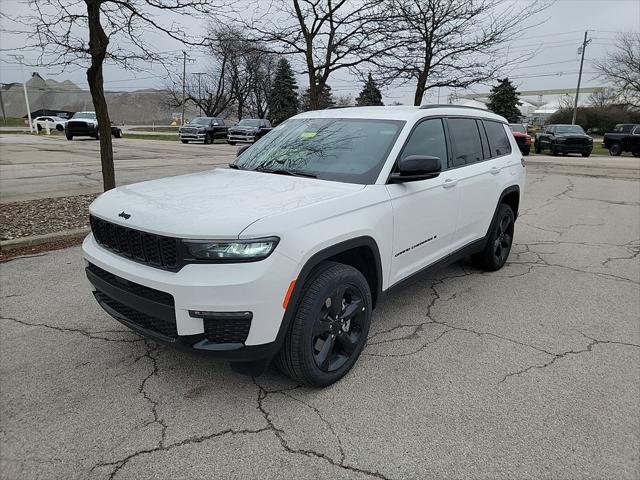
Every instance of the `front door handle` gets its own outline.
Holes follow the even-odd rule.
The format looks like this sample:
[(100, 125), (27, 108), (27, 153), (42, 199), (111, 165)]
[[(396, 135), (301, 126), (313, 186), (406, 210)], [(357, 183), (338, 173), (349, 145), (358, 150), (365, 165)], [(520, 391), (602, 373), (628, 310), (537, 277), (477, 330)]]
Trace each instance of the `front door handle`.
[(445, 179), (444, 183), (441, 185), (445, 188), (451, 188), (455, 186), (458, 182), (458, 180), (456, 179)]
[(500, 168), (494, 166), (490, 169), (490, 173), (494, 175), (499, 174), (501, 170)]

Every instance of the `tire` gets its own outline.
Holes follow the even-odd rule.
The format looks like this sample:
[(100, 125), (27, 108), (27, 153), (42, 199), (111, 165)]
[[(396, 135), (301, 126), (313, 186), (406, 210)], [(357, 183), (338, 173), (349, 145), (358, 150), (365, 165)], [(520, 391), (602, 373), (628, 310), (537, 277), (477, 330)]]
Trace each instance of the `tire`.
[(640, 157), (640, 150), (632, 152), (632, 155), (635, 157)]
[(122, 131), (120, 129), (116, 129), (113, 135), (116, 138), (122, 138)]
[(609, 148), (609, 152), (610, 156), (620, 156), (622, 153), (622, 145), (618, 142), (616, 142), (611, 144)]
[(66, 136), (67, 140), (72, 141), (73, 139), (73, 135), (72, 135), (68, 133), (66, 133)]
[(184, 144), (188, 144), (190, 142), (187, 140), (182, 140), (180, 141)]
[(515, 216), (512, 210), (507, 204), (500, 204), (498, 210), (490, 228), (489, 236), (486, 246), (482, 252), (472, 256), (472, 262), (478, 267), (490, 271), (495, 271), (501, 269), (505, 264), (510, 252), (513, 241)]
[(530, 154), (530, 148), (525, 148), (527, 149), (522, 150), (522, 154), (525, 156), (529, 156)]
[(95, 134), (92, 136), (97, 140), (101, 139), (100, 138), (100, 134), (99, 130), (96, 130)]
[(312, 273), (304, 288), (282, 347), (275, 359), (276, 364), (283, 373), (299, 383), (314, 387), (325, 387), (339, 380), (353, 367), (365, 345), (370, 326), (372, 310), (372, 298), (368, 283), (360, 271), (350, 266), (333, 262), (322, 262)]
[(43, 128), (41, 124), (36, 124), (37, 131), (40, 132), (41, 132)]
[(559, 154), (555, 146), (551, 146), (550, 151), (552, 156), (558, 156)]
[(56, 130), (60, 132), (61, 132), (65, 129), (64, 128), (62, 125), (58, 124), (57, 126), (56, 124)]
[(206, 134), (203, 141), (204, 144), (211, 144), (213, 143), (213, 139), (211, 135), (210, 134)]
[(541, 154), (542, 150), (540, 144), (538, 143), (539, 144), (535, 144), (535, 153), (537, 154)]
[(227, 142), (228, 144), (234, 146), (236, 145), (236, 142), (228, 141)]
[(591, 153), (590, 151), (586, 151), (588, 152), (583, 152), (581, 153), (582, 157), (586, 158), (590, 157)]

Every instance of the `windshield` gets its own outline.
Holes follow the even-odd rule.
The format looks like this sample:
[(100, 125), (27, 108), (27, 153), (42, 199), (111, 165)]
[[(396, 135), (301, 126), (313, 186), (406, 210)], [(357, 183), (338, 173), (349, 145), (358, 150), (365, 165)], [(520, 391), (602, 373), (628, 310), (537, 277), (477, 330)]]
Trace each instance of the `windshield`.
[(95, 112), (78, 112), (74, 114), (72, 118), (75, 119), (90, 119), (95, 120), (96, 116)]
[(568, 125), (564, 126), (557, 126), (556, 128), (555, 135), (572, 134), (580, 134), (584, 135), (585, 133), (581, 126), (575, 125)]
[(260, 125), (260, 120), (258, 119), (244, 119), (239, 121), (238, 126), (244, 126), (259, 127)]
[(273, 130), (245, 152), (236, 160), (235, 165), (242, 169), (286, 170), (292, 172), (311, 174), (321, 179), (361, 184), (369, 184), (374, 183), (395, 141), (405, 122), (392, 120), (346, 119), (324, 118), (291, 119)]
[(208, 117), (198, 117), (193, 119), (188, 123), (191, 125), (209, 125), (209, 124), (212, 119)]
[(521, 124), (510, 124), (509, 126), (512, 132), (522, 133), (526, 133), (526, 128)]

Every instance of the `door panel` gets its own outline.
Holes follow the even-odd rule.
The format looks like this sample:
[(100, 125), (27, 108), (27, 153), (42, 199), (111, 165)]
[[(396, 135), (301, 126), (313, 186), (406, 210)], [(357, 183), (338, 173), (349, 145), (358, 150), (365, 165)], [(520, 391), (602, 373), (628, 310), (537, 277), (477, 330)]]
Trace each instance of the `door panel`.
[[(393, 248), (390, 277), (390, 285), (395, 283), (444, 257), (450, 253), (452, 240), (455, 233), (459, 203), (459, 189), (456, 184), (456, 177), (450, 175), (450, 171), (445, 170), (438, 177), (426, 180), (386, 185), (392, 204), (394, 221)], [(417, 125), (400, 154), (400, 158), (412, 155), (427, 155), (439, 157), (446, 170), (448, 154), (442, 119), (428, 119)]]

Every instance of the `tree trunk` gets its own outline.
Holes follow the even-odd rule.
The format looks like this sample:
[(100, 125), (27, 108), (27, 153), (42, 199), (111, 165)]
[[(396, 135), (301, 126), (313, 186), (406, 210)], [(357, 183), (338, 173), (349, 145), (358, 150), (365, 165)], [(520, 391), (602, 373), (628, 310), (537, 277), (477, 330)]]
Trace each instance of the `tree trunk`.
[(421, 72), (418, 78), (414, 98), (414, 106), (420, 106), (422, 103), (423, 97), (426, 90), (426, 84), (428, 75), (424, 72)]
[(100, 12), (101, 0), (85, 0), (88, 13), (89, 43), (91, 54), (91, 64), (87, 71), (87, 78), (98, 123), (100, 142), (100, 153), (104, 192), (115, 188), (115, 177), (111, 131), (111, 124), (104, 92), (103, 73), (103, 63), (106, 56), (109, 40), (101, 25)]

